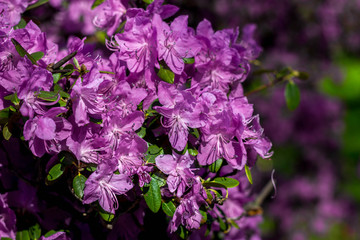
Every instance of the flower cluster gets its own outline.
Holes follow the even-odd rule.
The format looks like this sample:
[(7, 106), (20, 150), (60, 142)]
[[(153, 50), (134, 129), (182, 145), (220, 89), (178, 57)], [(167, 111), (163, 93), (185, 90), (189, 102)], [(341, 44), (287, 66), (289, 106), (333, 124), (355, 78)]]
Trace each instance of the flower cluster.
[[(253, 167), (258, 154), (263, 158), (271, 157), (271, 142), (264, 136), (258, 115), (254, 115), (252, 106), (244, 95), (241, 83), (246, 79), (250, 70), (250, 61), (257, 58), (261, 50), (253, 38), (255, 25), (247, 25), (239, 42), (239, 28), (214, 31), (209, 20), (202, 20), (195, 29), (188, 27), (188, 16), (178, 16), (170, 23), (164, 21), (176, 13), (178, 7), (163, 4), (162, 0), (156, 0), (145, 8), (130, 8), (126, 1), (106, 0), (92, 12), (92, 23), (98, 28), (105, 30), (110, 37), (105, 44), (112, 54), (103, 53), (95, 57), (91, 55), (84, 39), (69, 37), (65, 50), (60, 50), (32, 20), (23, 28), (13, 26), (19, 22), (21, 12), (25, 10), (25, 3), (2, 3), (5, 14), (1, 14), (1, 21), (9, 24), (2, 30), (0, 53), (2, 57), (0, 77), (0, 107), (7, 123), (1, 127), (5, 137), (18, 137), (25, 140), (34, 156), (45, 159), (52, 157), (47, 166), (47, 183), (58, 178), (68, 169), (73, 180), (73, 193), (84, 203), (111, 214), (124, 210), (120, 203), (142, 201), (142, 195), (150, 209), (156, 213), (163, 204), (163, 210), (172, 217), (169, 232), (175, 232), (180, 226), (188, 230), (200, 229), (204, 217), (201, 212), (209, 211), (227, 199), (218, 188), (226, 189), (239, 185), (238, 179), (228, 177), (216, 178), (208, 169), (218, 173), (221, 164), (236, 172), (245, 173), (245, 168)], [(51, 1), (55, 6), (59, 1)], [(75, 4), (81, 4), (86, 1), (79, 1)]]

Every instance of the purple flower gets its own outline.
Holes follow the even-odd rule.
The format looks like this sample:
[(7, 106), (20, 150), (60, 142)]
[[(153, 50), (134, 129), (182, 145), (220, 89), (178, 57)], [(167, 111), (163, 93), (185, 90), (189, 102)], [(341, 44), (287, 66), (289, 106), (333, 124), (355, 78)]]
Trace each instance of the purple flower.
[(199, 206), (197, 202), (196, 196), (189, 196), (191, 197), (183, 198), (181, 201), (179, 206), (177, 207), (173, 217), (170, 224), (171, 232), (175, 232), (179, 226), (180, 225), (181, 225), (185, 226), (188, 230), (199, 229), (202, 217), (202, 216), (199, 210)]
[(156, 14), (153, 18), (153, 23), (157, 31), (158, 50), (158, 54), (159, 60), (163, 59), (172, 71), (177, 74), (181, 74), (184, 69), (184, 63), (183, 58), (190, 58), (195, 56), (199, 51), (201, 46), (195, 38), (195, 37), (190, 34), (187, 25), (187, 16), (180, 16), (174, 19), (174, 20), (169, 27), (167, 23), (163, 22), (160, 16)]
[(29, 141), (29, 146), (34, 155), (39, 157), (43, 156), (45, 152), (49, 153), (54, 152), (60, 152), (62, 149), (60, 142), (64, 140), (70, 136), (72, 126), (65, 118), (57, 117), (56, 116), (67, 111), (66, 108), (59, 107), (55, 107), (46, 112), (43, 116), (39, 115), (29, 120), (25, 123), (23, 135), (25, 140)]
[(108, 0), (103, 3), (96, 9), (97, 13), (97, 14), (93, 20), (93, 22), (95, 26), (103, 29), (107, 29), (107, 33), (109, 36), (113, 35), (119, 26), (121, 21), (121, 17), (125, 14), (126, 10), (127, 0), (124, 1), (120, 0)]
[(157, 56), (156, 51), (156, 31), (154, 31), (151, 22), (149, 18), (142, 16), (136, 16), (133, 18), (129, 18), (126, 23), (124, 32), (115, 35), (115, 40), (118, 46), (111, 46), (115, 50), (120, 50), (121, 55), (119, 55), (120, 60), (126, 61), (128, 69), (132, 72), (136, 72), (137, 73), (149, 68), (154, 65)]
[(191, 187), (193, 184), (195, 176), (193, 172), (192, 172), (190, 168), (193, 162), (193, 161), (187, 151), (184, 155), (179, 155), (175, 153), (172, 155), (161, 155), (155, 158), (156, 165), (162, 172), (168, 175), (167, 182), (169, 190), (173, 193), (177, 190), (177, 196), (180, 197), (182, 196), (186, 189), (186, 187)]
[(16, 223), (16, 218), (15, 214), (9, 207), (7, 203), (7, 194), (0, 194), (0, 236), (3, 237), (8, 237), (14, 239), (15, 239)]
[(101, 207), (106, 211), (111, 213), (115, 213), (118, 208), (118, 201), (116, 195), (124, 194), (132, 188), (133, 184), (131, 180), (127, 175), (123, 174), (114, 174), (112, 169), (108, 166), (103, 164), (99, 165), (96, 171), (90, 175), (85, 184), (84, 195), (83, 203), (88, 204), (98, 200)]

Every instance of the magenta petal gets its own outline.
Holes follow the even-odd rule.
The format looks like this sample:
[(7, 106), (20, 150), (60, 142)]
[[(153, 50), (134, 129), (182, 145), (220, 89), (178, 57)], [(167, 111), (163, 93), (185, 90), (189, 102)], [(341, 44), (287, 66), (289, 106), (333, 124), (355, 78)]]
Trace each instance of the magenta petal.
[(156, 161), (156, 166), (163, 172), (166, 174), (171, 174), (172, 171), (175, 171), (177, 163), (173, 156), (171, 155), (161, 155), (157, 157), (156, 156), (155, 163)]
[(167, 179), (167, 181), (168, 187), (170, 192), (175, 192), (180, 183), (181, 178), (179, 177), (181, 176), (177, 176), (169, 175)]
[(119, 195), (125, 193), (133, 187), (133, 184), (131, 180), (127, 175), (123, 174), (114, 174), (109, 182), (110, 185), (114, 187), (114, 193), (119, 194)]
[(38, 119), (37, 124), (37, 128), (35, 131), (36, 136), (41, 139), (46, 140), (51, 140), (55, 138), (55, 135), (56, 125), (53, 119), (46, 117), (42, 117)]

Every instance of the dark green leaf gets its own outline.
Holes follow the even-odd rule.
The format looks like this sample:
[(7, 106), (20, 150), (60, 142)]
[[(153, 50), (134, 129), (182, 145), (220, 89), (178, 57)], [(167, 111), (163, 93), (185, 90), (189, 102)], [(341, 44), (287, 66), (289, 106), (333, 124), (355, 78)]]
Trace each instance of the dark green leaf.
[(36, 225), (30, 227), (29, 229), (29, 233), (30, 239), (39, 239), (41, 236), (41, 229), (39, 225), (40, 224), (36, 224)]
[(57, 73), (53, 74), (53, 82), (56, 83), (61, 79), (61, 73)]
[(206, 187), (214, 187), (227, 189), (225, 188), (228, 188), (224, 185), (223, 184), (211, 181), (207, 181), (203, 183), (203, 186)]
[(180, 225), (177, 231), (180, 237), (180, 238), (185, 239), (187, 239), (189, 234), (189, 232), (184, 226)]
[(79, 198), (82, 199), (82, 198), (84, 194), (85, 183), (87, 179), (84, 175), (78, 174), (73, 180), (73, 187), (75, 195)]
[(214, 173), (218, 172), (222, 165), (223, 161), (223, 159), (221, 158), (219, 159), (214, 162), (208, 167), (210, 169), (208, 170)]
[(92, 172), (96, 171), (97, 167), (95, 166), (87, 166), (86, 169), (87, 171)]
[(22, 231), (18, 231), (16, 234), (16, 240), (30, 240), (30, 238), (28, 230), (24, 230)]
[(90, 121), (97, 124), (102, 124), (103, 120), (102, 122), (102, 119), (97, 119), (90, 117)]
[(162, 202), (162, 209), (166, 215), (167, 215), (171, 217), (174, 215), (176, 208), (173, 202), (171, 201), (167, 202)]
[(165, 186), (167, 182), (166, 179), (166, 175), (164, 173), (160, 172), (156, 172), (153, 174), (152, 175), (153, 180), (157, 181), (158, 186), (161, 187)]
[(207, 221), (207, 212), (202, 210), (199, 210), (201, 215), (202, 215), (202, 219), (201, 222), (204, 223)]
[(37, 98), (39, 98), (43, 100), (52, 102), (57, 101), (59, 96), (58, 93), (55, 92), (41, 91), (37, 94)]
[(199, 138), (199, 134), (200, 136), (198, 129), (195, 128), (191, 130), (190, 133), (197, 138)]
[(63, 166), (69, 166), (73, 164), (73, 163), (77, 163), (77, 159), (76, 158), (71, 152), (67, 151), (62, 151), (58, 154), (58, 158), (60, 162)]
[(221, 218), (219, 216), (218, 220), (220, 227), (221, 230), (225, 232), (226, 230), (227, 232), (228, 227), (229, 227), (227, 223)]
[(53, 181), (57, 179), (64, 173), (64, 169), (62, 165), (59, 163), (55, 165), (54, 165), (50, 170), (47, 176), (47, 180), (49, 181)]
[(290, 80), (287, 84), (285, 90), (285, 97), (286, 103), (289, 109), (291, 110), (295, 110), (299, 104), (300, 102), (300, 92), (297, 86), (294, 82)]
[(50, 0), (39, 0), (39, 1), (31, 5), (26, 8), (26, 12), (28, 10), (30, 10), (34, 8), (38, 7), (48, 2)]
[(137, 133), (140, 138), (144, 138), (146, 134), (146, 128), (142, 127), (137, 131)]
[(155, 163), (155, 158), (160, 155), (164, 154), (164, 150), (156, 145), (153, 145), (149, 146), (148, 150), (147, 150), (145, 158), (146, 158), (147, 162), (151, 163)]
[(197, 156), (198, 155), (198, 151), (195, 149), (188, 149), (189, 154), (192, 156)]
[(284, 68), (281, 70), (275, 75), (277, 79), (288, 77), (293, 71), (291, 68), (287, 67), (285, 68)]
[(20, 22), (15, 26), (14, 27), (15, 31), (17, 29), (21, 29), (25, 28), (27, 24), (25, 20), (22, 18), (21, 18)]
[(35, 59), (26, 51), (16, 39), (12, 38), (11, 40), (20, 56), (23, 57), (26, 55), (28, 58), (34, 65), (37, 64)]
[(162, 80), (168, 83), (173, 84), (174, 82), (174, 80), (175, 74), (170, 70), (163, 68), (161, 64), (160, 67), (160, 68), (157, 74)]
[(245, 167), (245, 172), (248, 179), (251, 184), (253, 184), (253, 182), (251, 172), (248, 166), (246, 164)]
[(35, 60), (36, 61), (40, 60), (44, 55), (44, 53), (40, 51), (39, 52), (35, 52), (31, 54), (30, 54)]
[(4, 139), (7, 140), (9, 140), (12, 135), (13, 134), (9, 131), (8, 126), (6, 123), (2, 130)]
[(65, 73), (64, 75), (67, 76), (71, 75), (75, 70), (73, 65), (72, 64), (68, 64), (62, 69), (67, 69), (71, 71)]
[(94, 9), (105, 1), (106, 0), (95, 0), (92, 6), (91, 5), (91, 9)]
[(144, 198), (147, 204), (151, 211), (155, 212), (154, 213), (158, 212), (161, 206), (161, 195), (160, 188), (156, 180), (152, 179), (150, 183), (150, 187), (149, 187), (147, 192), (144, 194)]
[(143, 0), (143, 2), (148, 3), (146, 4), (150, 4), (155, 0)]
[(106, 211), (100, 207), (99, 208), (99, 213), (103, 220), (108, 221), (106, 222), (111, 222), (114, 218), (114, 214), (110, 213)]
[(236, 179), (225, 177), (218, 177), (211, 181), (218, 183), (219, 183), (227, 187), (227, 188), (231, 188), (235, 187), (239, 185), (239, 181), (236, 180)]
[(189, 64), (193, 64), (195, 61), (195, 59), (193, 58), (183, 58), (184, 63)]
[(12, 238), (6, 237), (1, 237), (1, 240), (14, 240)]
[[(0, 111), (0, 119), (8, 120), (10, 112), (10, 107), (6, 108), (5, 108)], [(6, 120), (5, 122), (7, 122)]]
[(11, 101), (14, 105), (18, 105), (20, 102), (20, 101), (17, 96), (17, 95), (16, 91), (15, 93), (4, 97), (5, 100), (7, 100)]

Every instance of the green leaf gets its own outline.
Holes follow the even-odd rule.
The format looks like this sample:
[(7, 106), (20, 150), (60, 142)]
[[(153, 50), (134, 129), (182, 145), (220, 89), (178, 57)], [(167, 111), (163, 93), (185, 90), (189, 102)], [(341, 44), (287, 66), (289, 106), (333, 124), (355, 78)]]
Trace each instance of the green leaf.
[(95, 0), (92, 6), (91, 5), (91, 9), (94, 9), (105, 1), (106, 0)]
[(11, 101), (14, 105), (18, 105), (20, 102), (20, 101), (17, 96), (17, 95), (16, 91), (15, 93), (4, 97), (5, 100), (7, 100)]
[(227, 187), (228, 188), (233, 188), (239, 185), (239, 181), (236, 180), (236, 179), (225, 177), (218, 177), (211, 181), (218, 183), (219, 183)]
[(204, 223), (207, 221), (207, 212), (202, 210), (199, 210), (201, 215), (202, 215), (202, 219), (201, 222)]
[(50, 0), (39, 0), (39, 1), (27, 7), (25, 11), (27, 11), (40, 6), (48, 2)]
[(155, 0), (143, 0), (143, 2), (145, 2), (146, 4), (150, 4)]
[(13, 134), (9, 131), (8, 126), (8, 124), (6, 123), (2, 130), (4, 139), (7, 140), (9, 140), (12, 135)]
[(195, 59), (193, 58), (183, 58), (184, 63), (187, 64), (193, 64), (195, 61)]
[(37, 225), (34, 225), (30, 227), (28, 233), (29, 231), (29, 235), (30, 239), (39, 239), (41, 236), (41, 229), (39, 225), (40, 224), (35, 224)]
[(87, 179), (84, 175), (80, 174), (78, 174), (73, 180), (73, 187), (75, 195), (79, 198), (82, 199), (82, 198), (84, 194), (85, 183)]
[(158, 212), (161, 206), (161, 195), (160, 188), (157, 181), (153, 179), (152, 179), (150, 183), (150, 187), (149, 187), (147, 192), (144, 195), (145, 202), (146, 202), (151, 211), (155, 212), (154, 213)]
[(34, 65), (37, 64), (35, 59), (26, 51), (16, 39), (12, 38), (11, 40), (20, 56), (23, 57), (26, 55), (29, 59)]
[(206, 187), (214, 187), (227, 189), (228, 188), (224, 185), (223, 184), (211, 181), (207, 181), (203, 183), (203, 186)]
[(219, 159), (218, 159), (214, 162), (208, 167), (210, 169), (208, 170), (214, 173), (218, 172), (222, 165), (223, 161), (223, 159), (221, 158)]
[(146, 134), (146, 128), (142, 127), (137, 131), (137, 134), (140, 138), (144, 138)]
[(61, 73), (55, 73), (51, 76), (53, 76), (53, 82), (56, 83), (61, 79)]
[(104, 220), (108, 222), (110, 222), (114, 219), (115, 215), (106, 211), (99, 206), (99, 213), (103, 220)]
[(35, 52), (31, 54), (30, 54), (35, 60), (36, 61), (40, 60), (44, 55), (44, 53), (40, 51), (39, 52)]
[(177, 231), (179, 235), (180, 238), (183, 239), (187, 239), (189, 235), (189, 232), (184, 226), (180, 225)]
[(64, 169), (62, 165), (63, 164), (57, 163), (59, 164), (54, 165), (50, 170), (47, 176), (47, 180), (49, 181), (53, 181), (57, 179), (62, 176), (63, 172), (64, 174)]
[(87, 166), (86, 169), (87, 171), (92, 172), (96, 171), (97, 167), (95, 166)]
[(49, 237), (59, 232), (64, 232), (64, 230), (60, 230), (54, 231), (56, 230), (51, 230), (47, 232), (44, 236), (45, 237)]
[(101, 119), (97, 119), (90, 117), (90, 121), (97, 124), (102, 124), (103, 120)]
[(71, 75), (75, 70), (73, 65), (72, 64), (68, 64), (62, 69), (68, 69), (72, 71), (70, 71), (65, 73), (64, 75), (67, 76)]
[(162, 67), (164, 66), (160, 65), (160, 68), (157, 74), (162, 80), (168, 83), (172, 84), (174, 83), (174, 79), (175, 75), (172, 71), (164, 68)]
[(165, 186), (167, 182), (166, 179), (166, 175), (164, 173), (160, 172), (154, 172), (156, 173), (152, 174), (152, 179), (156, 181), (157, 181), (158, 186), (161, 187)]
[(30, 238), (28, 230), (24, 230), (22, 231), (18, 231), (16, 234), (16, 240), (30, 240)]
[(253, 182), (251, 172), (248, 166), (249, 165), (245, 165), (245, 172), (248, 179), (251, 184), (253, 184)]
[(27, 23), (22, 17), (20, 21), (16, 26), (14, 26), (15, 31), (17, 29), (22, 29), (26, 27)]
[(6, 121), (9, 117), (10, 111), (10, 107), (9, 107), (2, 109), (0, 112), (0, 119), (5, 119)]
[(225, 232), (228, 228), (229, 227), (227, 223), (221, 218), (219, 216), (218, 220), (220, 227), (221, 230)]
[(294, 82), (290, 80), (287, 84), (285, 90), (285, 97), (286, 103), (289, 109), (291, 110), (295, 110), (299, 104), (300, 102), (300, 92), (297, 86)]
[(1, 240), (14, 240), (12, 238), (6, 237), (1, 237)]
[(74, 56), (73, 60), (75, 67), (80, 70), (80, 66), (78, 61)]
[(55, 92), (41, 91), (36, 95), (37, 97), (38, 98), (39, 98), (43, 100), (52, 102), (57, 101), (59, 96), (58, 93)]
[(237, 229), (240, 229), (239, 225), (232, 219), (230, 217), (228, 220), (231, 225)]
[(170, 202), (162, 202), (162, 209), (166, 215), (170, 216), (171, 218), (174, 214), (176, 209), (176, 207), (172, 201), (168, 201)]
[(198, 151), (195, 149), (188, 149), (189, 154), (192, 156), (197, 156), (198, 155)]
[(145, 160), (146, 158), (147, 162), (151, 163), (155, 163), (155, 158), (160, 155), (164, 154), (164, 150), (156, 145), (150, 145), (146, 153)]

